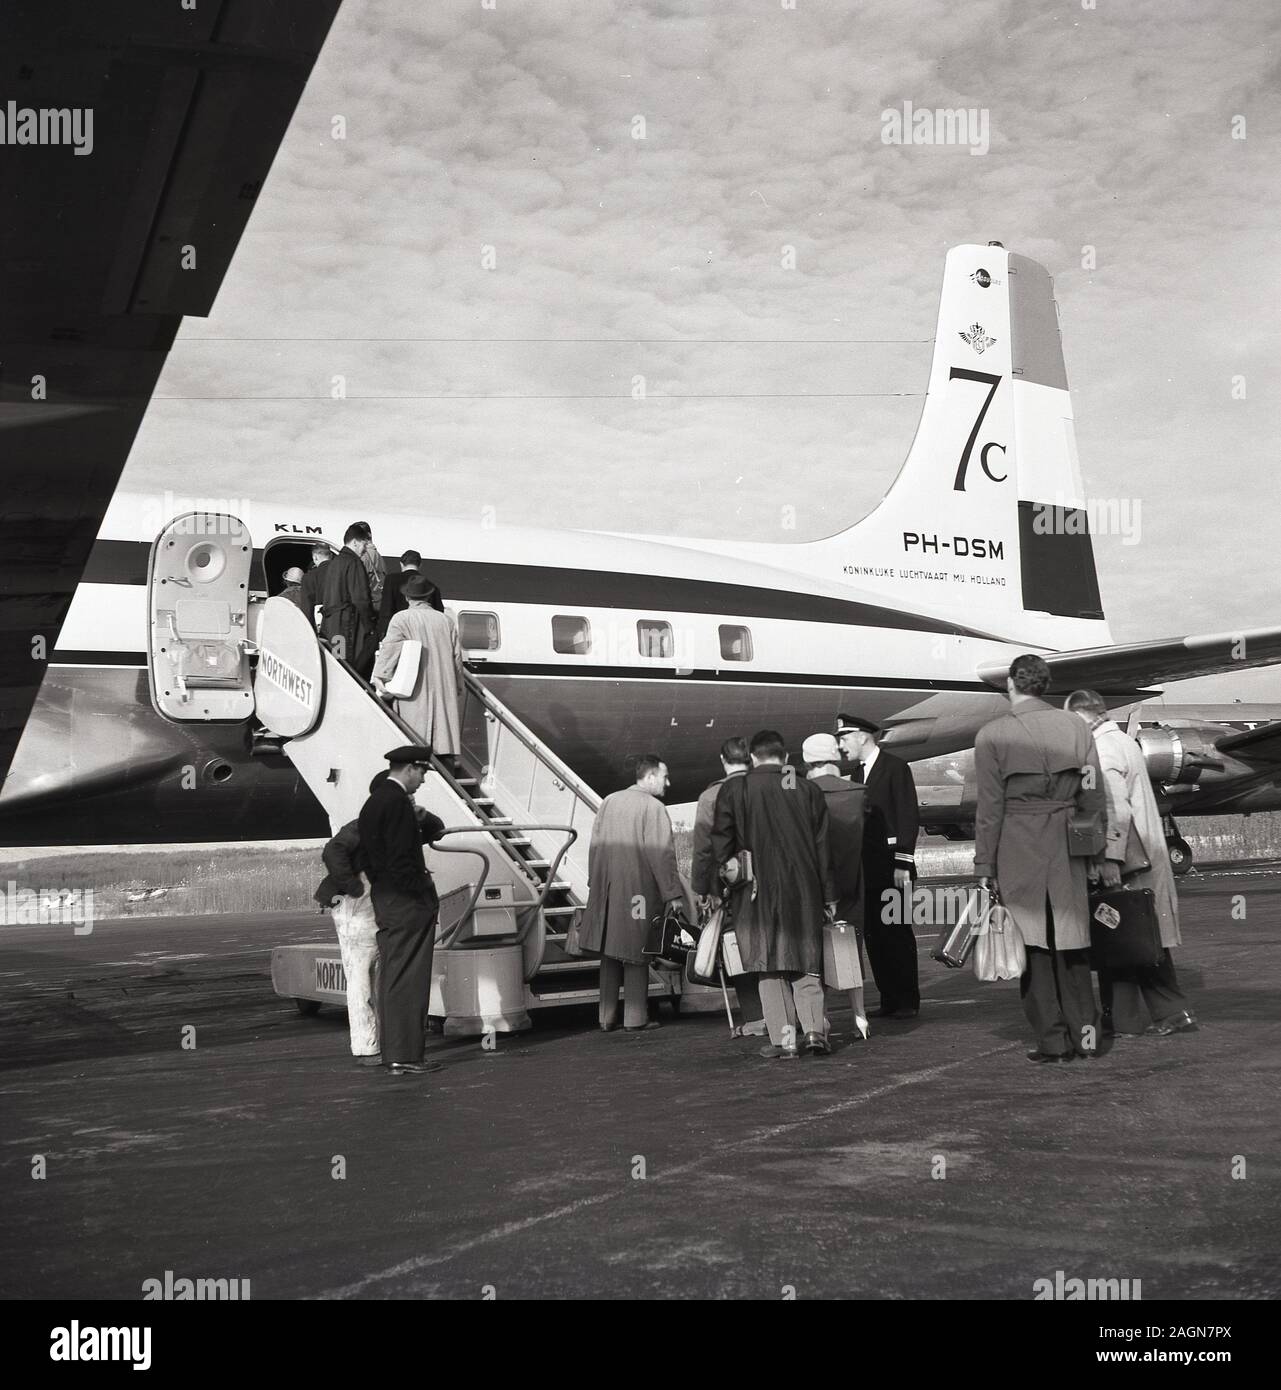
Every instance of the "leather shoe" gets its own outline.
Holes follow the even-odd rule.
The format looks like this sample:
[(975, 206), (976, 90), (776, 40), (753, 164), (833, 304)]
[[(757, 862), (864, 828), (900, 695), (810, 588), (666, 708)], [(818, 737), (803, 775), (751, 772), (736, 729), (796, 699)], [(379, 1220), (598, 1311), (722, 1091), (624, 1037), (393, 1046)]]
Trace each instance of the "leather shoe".
[(901, 1020), (916, 1018), (919, 1014), (919, 1006), (914, 1007), (906, 1007), (897, 1009), (889, 1015), (892, 1019)]
[(759, 1055), (763, 1058), (772, 1060), (781, 1059), (793, 1060), (799, 1058), (800, 1054), (796, 1047), (785, 1047), (768, 1044), (759, 1050)]
[(1072, 1061), (1075, 1054), (1071, 1052), (1063, 1054), (1047, 1054), (1034, 1049), (1026, 1054), (1027, 1059), (1035, 1063), (1067, 1063)]
[(813, 1054), (829, 1055), (832, 1050), (830, 1043), (826, 1037), (820, 1032), (809, 1032), (804, 1035), (803, 1044), (806, 1051)]
[(1199, 1026), (1197, 1020), (1189, 1011), (1184, 1011), (1161, 1022), (1152, 1024), (1145, 1029), (1146, 1035), (1159, 1036), (1169, 1036), (1175, 1033), (1182, 1032), (1199, 1031)]
[(387, 1068), (390, 1074), (394, 1075), (415, 1074), (422, 1074), (441, 1070), (444, 1064), (437, 1062), (395, 1062), (387, 1064)]

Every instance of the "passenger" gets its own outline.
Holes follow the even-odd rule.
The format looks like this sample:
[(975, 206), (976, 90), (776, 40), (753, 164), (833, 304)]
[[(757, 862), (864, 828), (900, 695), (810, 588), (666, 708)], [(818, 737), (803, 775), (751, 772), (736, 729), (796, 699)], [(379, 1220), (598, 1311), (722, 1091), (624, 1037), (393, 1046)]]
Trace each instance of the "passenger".
[(1083, 722), (1041, 699), (1052, 681), (1049, 667), (1041, 657), (1029, 654), (1016, 657), (1005, 681), (1012, 710), (980, 728), (974, 749), (977, 790), (975, 873), (983, 885), (996, 888), (1019, 929), (1027, 950), (1027, 968), (1020, 980), (1020, 993), (1037, 1045), (1027, 1058), (1036, 1063), (1096, 1057), (1097, 1014), (1091, 977), (1086, 857), (1069, 855), (1068, 824), (1073, 810), (1102, 820), (1106, 806), (1098, 755)]
[(379, 608), (378, 627), (379, 642), (385, 637), (390, 618), (397, 612), (404, 611), (407, 606), (402, 590), (407, 581), (418, 573), (421, 557), (419, 552), (413, 549), (404, 551), (400, 558), (401, 569), (398, 573), (386, 575)]
[(648, 965), (643, 951), (650, 922), (668, 906), (685, 908), (685, 894), (679, 875), (670, 818), (661, 800), (669, 784), (667, 766), (656, 754), (637, 758), (634, 786), (605, 796), (595, 818), (589, 852), (589, 891), (580, 929), (582, 949), (601, 956), (599, 988), (599, 1023), (603, 1032), (617, 1029), (620, 985), (624, 995), (623, 1028), (629, 1032), (661, 1027), (648, 1019)]
[[(864, 788), (849, 781), (839, 774), (840, 752), (833, 734), (817, 733), (805, 740), (802, 749), (808, 779), (823, 792), (829, 816), (829, 839), (832, 869), (837, 896), (837, 917), (853, 926), (858, 947), (861, 974), (864, 907), (863, 892)], [(864, 987), (860, 985), (847, 992), (858, 1035), (866, 1040), (869, 1033), (864, 1000)]]
[(840, 749), (861, 768), (861, 782), (865, 789), (863, 866), (864, 880), (864, 933), (869, 960), (880, 998), (876, 1016), (903, 1019), (918, 1017), (920, 1005), (917, 948), (910, 913), (886, 912), (887, 893), (910, 894), (915, 871), (914, 853), (919, 827), (918, 801), (910, 765), (877, 745), (875, 723), (857, 716), (839, 715), (837, 737)]
[(457, 630), (449, 617), (431, 606), (434, 587), (423, 575), (413, 575), (403, 589), (409, 607), (391, 618), (386, 636), (378, 649), (374, 675), (375, 685), (381, 689), (394, 674), (404, 641), (418, 641), (421, 645), (419, 668), (413, 695), (396, 700), (397, 713), (422, 741), (430, 743), (437, 755), (455, 763), (461, 751), (461, 702), (463, 687), (462, 663)]
[[(718, 792), (728, 778), (744, 775), (750, 770), (750, 758), (746, 739), (734, 736), (723, 743), (719, 752), (724, 776), (708, 786), (699, 797), (693, 829), (693, 854), (691, 884), (700, 909), (706, 913), (722, 902), (722, 888), (711, 854), (711, 835)], [(750, 974), (732, 978), (744, 1022), (734, 1028), (732, 1036), (766, 1036), (766, 1028), (756, 978)]]
[(1110, 718), (1103, 698), (1092, 690), (1078, 690), (1069, 696), (1064, 707), (1084, 719), (1090, 727), (1102, 770), (1107, 801), (1108, 823), (1106, 852), (1095, 864), (1105, 888), (1121, 886), (1128, 847), (1136, 841), (1141, 853), (1132, 858), (1147, 861), (1147, 866), (1124, 874), (1126, 886), (1153, 889), (1162, 949), (1158, 964), (1119, 970), (1098, 969), (1103, 1033), (1129, 1037), (1144, 1032), (1162, 1037), (1199, 1028), (1177, 980), (1170, 948), (1181, 944), (1176, 889), (1158, 808), (1139, 745)]
[[(358, 821), (354, 820), (343, 826), (321, 851), (327, 874), (314, 895), (323, 908), (330, 909), (339, 944), (345, 977), (350, 1046), (358, 1066), (373, 1067), (381, 1064), (377, 1007), (378, 985), (377, 926), (360, 844)], [(386, 769), (375, 776), (369, 787), (370, 794), (388, 775)]]
[(305, 603), (301, 588), (304, 577), (304, 571), (298, 567), (290, 567), (283, 572), (284, 587), (279, 596), (287, 599), (298, 607), (302, 611), (306, 612)]
[(333, 558), (327, 545), (314, 545), (311, 554), (312, 566), (305, 574), (301, 584), (299, 605), (312, 619), (313, 625), (319, 628), (324, 599), (324, 586), (328, 572), (323, 567)]
[(384, 589), (386, 574), (386, 564), (373, 541), (371, 528), (368, 522), (355, 523), (362, 528), (369, 542), (361, 557), (366, 569), (369, 582), (371, 599), (375, 612), (379, 610)]
[(323, 618), (321, 631), (338, 657), (351, 665), (363, 679), (368, 679), (373, 659), (373, 637), (376, 625), (376, 617), (371, 598), (367, 573), (362, 557), (371, 540), (362, 523), (353, 523), (344, 533), (344, 547), (333, 561), (324, 581)]
[(426, 1020), (431, 985), (433, 948), (439, 903), (432, 877), (425, 867), (422, 844), (436, 842), (445, 826), (430, 812), (418, 818), (413, 798), (430, 767), (431, 748), (409, 744), (386, 753), (389, 775), (374, 786), (358, 817), (358, 835), (371, 888), (371, 899), (377, 925), (377, 942), (380, 966), (379, 1003), (383, 1062), (392, 1074), (419, 1073), (439, 1069), (439, 1063), (424, 1063)]
[(726, 882), (736, 887), (732, 902), (734, 929), (744, 968), (759, 975), (759, 990), (770, 1041), (760, 1052), (766, 1058), (797, 1058), (797, 1019), (807, 1051), (824, 1054), (831, 1050), (825, 1031), (822, 967), (822, 925), (825, 917), (834, 915), (836, 904), (829, 850), (829, 819), (822, 791), (782, 763), (787, 753), (781, 735), (768, 729), (755, 735), (750, 746), (752, 769), (744, 776), (727, 779), (716, 800), (711, 852)]

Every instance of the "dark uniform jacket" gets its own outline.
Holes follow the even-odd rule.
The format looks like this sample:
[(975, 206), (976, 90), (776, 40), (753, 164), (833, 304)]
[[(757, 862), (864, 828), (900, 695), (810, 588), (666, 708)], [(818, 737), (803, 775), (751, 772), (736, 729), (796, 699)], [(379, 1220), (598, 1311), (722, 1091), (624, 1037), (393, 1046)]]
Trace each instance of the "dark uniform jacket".
[(315, 623), (315, 610), (324, 603), (324, 589), (328, 568), (332, 561), (325, 561), (307, 571), (300, 586), (297, 601), (310, 620)]
[(755, 882), (733, 888), (730, 910), (744, 968), (748, 973), (777, 972), (822, 973), (822, 933), (826, 902), (836, 898), (830, 860), (828, 813), (823, 792), (795, 769), (776, 764), (765, 764), (724, 782), (716, 801), (711, 845), (713, 861), (718, 868), (744, 850), (752, 853)]
[(829, 839), (832, 867), (838, 901), (837, 915), (841, 920), (855, 924), (862, 923), (863, 905), (863, 858), (865, 788), (830, 773), (811, 778), (811, 782), (823, 792), (829, 816)]
[(888, 886), (892, 883), (894, 869), (914, 870), (914, 851), (919, 829), (919, 813), (916, 789), (910, 765), (882, 748), (879, 752), (870, 772), (864, 776), (865, 806), (864, 867), (870, 881)]
[(365, 869), (375, 895), (389, 891), (414, 898), (431, 907), (438, 902), (432, 877), (423, 863), (422, 844), (436, 841), (444, 827), (443, 822), (430, 813), (419, 826), (410, 796), (398, 782), (389, 778), (374, 788), (361, 811), (357, 822), (359, 840), (365, 860)]
[(361, 870), (365, 867), (360, 845), (358, 821), (353, 820), (342, 827), (321, 851), (322, 859), (327, 873), (313, 896), (322, 907), (329, 908), (337, 896), (363, 897), (364, 886), (359, 877)]
[(336, 638), (342, 638), (342, 649), (338, 654), (348, 663), (359, 664), (369, 647), (373, 636), (376, 620), (371, 598), (367, 571), (361, 558), (345, 546), (335, 558), (322, 567), (324, 573), (322, 635), (332, 643)]

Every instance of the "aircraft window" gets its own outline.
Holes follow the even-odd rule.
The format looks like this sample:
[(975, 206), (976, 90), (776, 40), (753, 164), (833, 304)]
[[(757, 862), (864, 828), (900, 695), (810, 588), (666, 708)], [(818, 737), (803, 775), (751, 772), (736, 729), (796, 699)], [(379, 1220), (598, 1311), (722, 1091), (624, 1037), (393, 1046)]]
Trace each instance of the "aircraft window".
[(458, 615), (459, 642), (461, 647), (468, 650), (496, 650), (500, 643), (500, 627), (497, 615), (492, 613), (463, 611)]
[(590, 621), (584, 617), (569, 615), (555, 615), (552, 619), (552, 638), (554, 651), (558, 653), (585, 655), (590, 653), (592, 645)]
[(637, 624), (639, 654), (648, 657), (671, 658), (674, 654), (674, 639), (670, 623), (660, 620), (639, 620)]
[(728, 661), (751, 661), (753, 657), (753, 647), (750, 629), (744, 626), (720, 625), (719, 630), (720, 650), (722, 659)]

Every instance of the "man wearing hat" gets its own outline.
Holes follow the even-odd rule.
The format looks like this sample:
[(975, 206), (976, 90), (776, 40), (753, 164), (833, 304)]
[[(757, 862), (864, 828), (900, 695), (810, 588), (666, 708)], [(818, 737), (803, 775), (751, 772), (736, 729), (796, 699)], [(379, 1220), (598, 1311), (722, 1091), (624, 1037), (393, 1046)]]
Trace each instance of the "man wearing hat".
[(445, 827), (438, 818), (424, 811), (421, 823), (413, 799), (430, 767), (431, 747), (408, 744), (387, 752), (388, 776), (372, 788), (358, 818), (358, 837), (364, 856), (376, 922), (380, 970), (379, 986), (382, 1060), (393, 1074), (418, 1073), (439, 1068), (423, 1061), (426, 1016), (430, 994), (433, 949), (439, 903), (432, 878), (425, 866), (421, 845), (437, 840)]
[[(414, 549), (407, 549), (400, 557), (400, 572), (388, 573), (385, 578), (378, 618), (378, 636), (380, 641), (385, 635), (392, 616), (406, 609), (408, 605), (403, 592), (405, 585), (420, 572), (421, 553)], [(433, 608), (440, 612), (445, 611), (438, 586), (430, 601)]]
[[(918, 800), (909, 764), (880, 748), (875, 738), (879, 726), (857, 715), (838, 715), (837, 740), (842, 753), (860, 768), (865, 791), (863, 857), (865, 919), (864, 928), (869, 961), (881, 997), (877, 1016), (904, 1019), (918, 1016), (920, 1003), (916, 943), (910, 913), (884, 914), (886, 892), (910, 892), (915, 872), (914, 853), (919, 827)], [(898, 920), (887, 923), (886, 915), (893, 915)]]
[(419, 667), (412, 693), (396, 701), (396, 713), (438, 756), (453, 759), (461, 752), (461, 701), (463, 686), (461, 655), (457, 631), (451, 618), (431, 606), (436, 587), (424, 576), (415, 574), (404, 584), (403, 593), (409, 607), (392, 616), (374, 664), (374, 684), (379, 687), (394, 675), (405, 642), (420, 643)]

